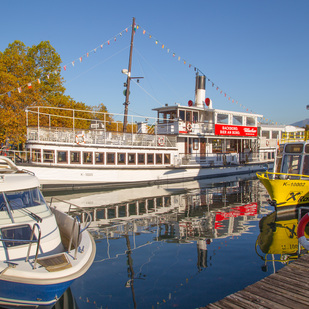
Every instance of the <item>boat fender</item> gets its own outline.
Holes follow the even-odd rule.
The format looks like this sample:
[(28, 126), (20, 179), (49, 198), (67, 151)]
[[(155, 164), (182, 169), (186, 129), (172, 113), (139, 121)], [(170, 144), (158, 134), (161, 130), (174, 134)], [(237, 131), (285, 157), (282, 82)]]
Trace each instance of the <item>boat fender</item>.
[(269, 140), (266, 140), (266, 145), (268, 148), (269, 144)]
[(164, 137), (160, 136), (158, 138), (158, 145), (163, 146), (165, 142)]
[(77, 135), (76, 136), (76, 144), (84, 144), (85, 143), (85, 139), (83, 134), (79, 134)]
[(306, 240), (305, 232), (305, 228), (307, 224), (309, 221), (309, 213), (306, 213), (301, 219), (298, 224), (297, 233), (298, 240), (300, 245), (302, 246), (307, 250), (309, 250), (309, 243), (307, 239)]
[(188, 122), (186, 126), (187, 131), (190, 132), (192, 131), (192, 126), (190, 122)]

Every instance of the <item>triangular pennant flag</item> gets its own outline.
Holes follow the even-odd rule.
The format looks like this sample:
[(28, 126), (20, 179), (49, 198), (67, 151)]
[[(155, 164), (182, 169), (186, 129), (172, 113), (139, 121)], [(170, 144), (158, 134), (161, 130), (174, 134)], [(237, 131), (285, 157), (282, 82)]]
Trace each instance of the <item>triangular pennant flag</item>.
[(72, 61), (72, 65), (74, 68), (75, 62), (75, 61)]
[(63, 67), (66, 72), (66, 65)]
[(21, 87), (18, 87), (18, 91), (20, 94), (22, 90)]
[(114, 37), (114, 41), (116, 41), (116, 37)]
[(110, 41), (109, 40), (107, 41), (108, 45), (110, 45)]
[(27, 84), (27, 85), (30, 90), (32, 88), (32, 84), (30, 83)]
[(89, 52), (87, 52), (87, 57), (89, 57)]
[(145, 32), (147, 31), (143, 30), (143, 34), (147, 33)]
[(38, 84), (40, 84), (41, 83), (40, 79), (37, 79)]
[(80, 62), (82, 62), (82, 57), (79, 58)]
[(103, 48), (103, 44), (101, 44), (101, 50)]
[(47, 76), (47, 79), (51, 78), (50, 77), (49, 73)]

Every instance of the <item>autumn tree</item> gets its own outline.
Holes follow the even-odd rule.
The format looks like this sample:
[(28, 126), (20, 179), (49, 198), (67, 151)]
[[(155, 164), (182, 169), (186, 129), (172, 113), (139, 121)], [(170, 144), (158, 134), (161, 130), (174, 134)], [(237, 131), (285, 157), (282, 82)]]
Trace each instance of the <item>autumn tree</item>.
[[(79, 110), (74, 112), (74, 124), (75, 128), (86, 129), (90, 127), (91, 120), (99, 116), (92, 112), (97, 111), (103, 112), (99, 118), (105, 119), (107, 129), (113, 130), (116, 126), (113, 122), (113, 118), (109, 115), (105, 106), (101, 104), (97, 107), (91, 107), (82, 102), (77, 102), (69, 96), (65, 94), (64, 80), (61, 76), (61, 60), (60, 56), (52, 46), (49, 41), (45, 41), (31, 47), (26, 47), (25, 44), (19, 41), (15, 41), (7, 47), (4, 52), (0, 52), (0, 143), (5, 143), (8, 139), (11, 144), (16, 146), (26, 141), (26, 122), (25, 111), (28, 106), (28, 125), (37, 126), (37, 115), (35, 111), (32, 107), (39, 106), (43, 106), (42, 111), (53, 113), (52, 117), (44, 116), (40, 118), (40, 126), (72, 127), (73, 121), (72, 110)], [(52, 107), (63, 108), (56, 110), (47, 107)], [(86, 118), (88, 121), (82, 121), (81, 118)]]

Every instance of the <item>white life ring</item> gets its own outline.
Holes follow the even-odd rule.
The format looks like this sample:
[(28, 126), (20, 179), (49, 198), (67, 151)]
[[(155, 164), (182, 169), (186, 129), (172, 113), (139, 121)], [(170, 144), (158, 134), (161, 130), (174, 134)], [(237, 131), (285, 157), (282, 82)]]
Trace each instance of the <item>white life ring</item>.
[(165, 143), (165, 138), (163, 136), (159, 136), (158, 139), (158, 145), (163, 146)]
[(301, 219), (298, 224), (297, 233), (298, 240), (301, 245), (302, 246), (307, 250), (309, 250), (309, 243), (306, 238), (305, 233), (305, 228), (307, 224), (309, 221), (309, 213), (306, 213)]
[(269, 140), (266, 140), (266, 145), (268, 148), (269, 144)]
[(192, 130), (192, 126), (190, 122), (189, 121), (186, 125), (187, 132), (191, 132)]
[(84, 144), (85, 143), (85, 139), (83, 134), (79, 134), (77, 135), (76, 136), (76, 144)]

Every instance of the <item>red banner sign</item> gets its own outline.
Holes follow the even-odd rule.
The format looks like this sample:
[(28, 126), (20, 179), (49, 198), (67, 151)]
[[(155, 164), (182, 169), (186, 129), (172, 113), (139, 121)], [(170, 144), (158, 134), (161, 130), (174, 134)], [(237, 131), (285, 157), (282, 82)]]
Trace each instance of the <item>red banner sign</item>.
[(215, 124), (215, 135), (222, 135), (241, 136), (257, 136), (257, 127), (242, 126), (230, 125)]

